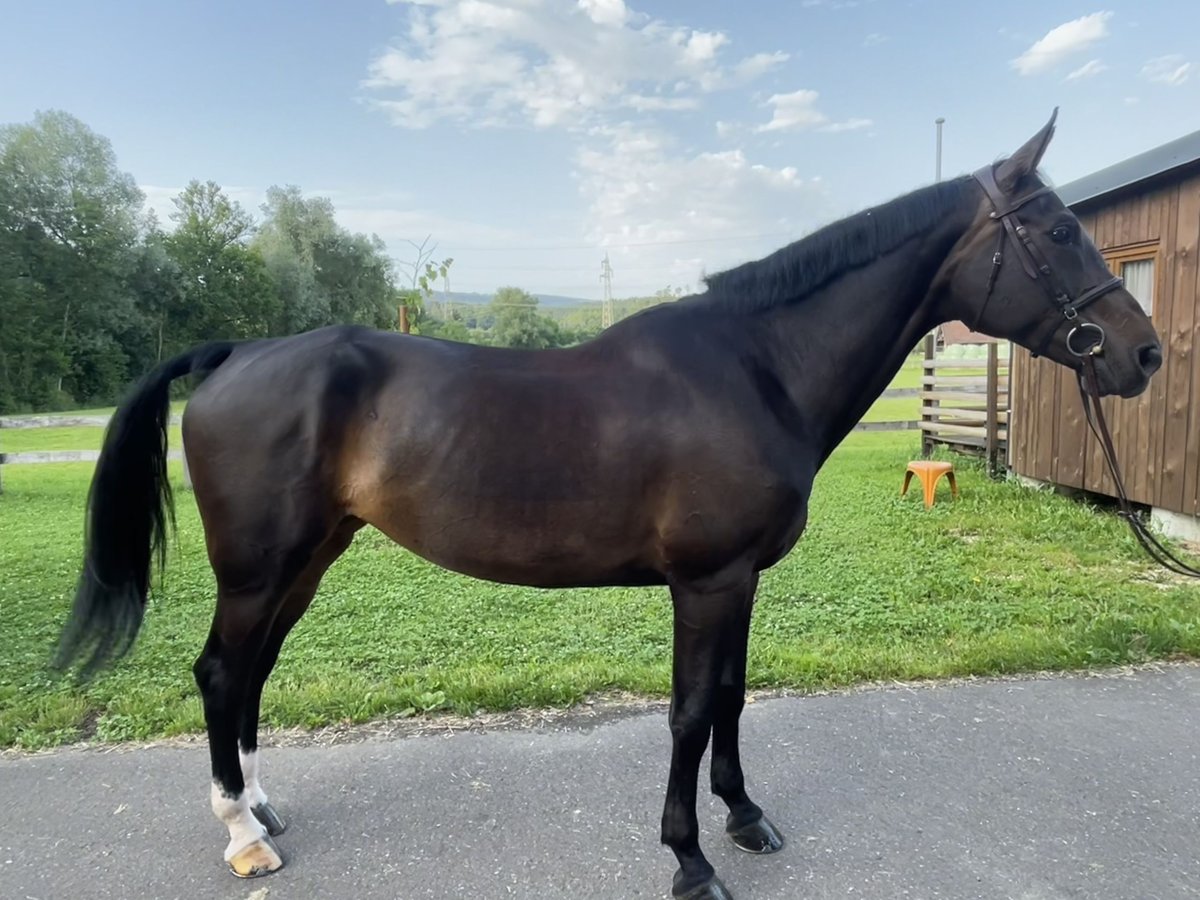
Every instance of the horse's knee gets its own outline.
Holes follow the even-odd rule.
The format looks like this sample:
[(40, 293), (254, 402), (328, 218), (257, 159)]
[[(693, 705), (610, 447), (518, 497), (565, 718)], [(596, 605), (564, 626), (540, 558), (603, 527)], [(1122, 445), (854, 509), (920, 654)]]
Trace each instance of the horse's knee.
[(669, 722), (670, 729), (673, 739), (677, 742), (687, 743), (699, 739), (707, 740), (713, 726), (715, 710), (713, 704), (706, 698), (684, 703), (672, 712)]

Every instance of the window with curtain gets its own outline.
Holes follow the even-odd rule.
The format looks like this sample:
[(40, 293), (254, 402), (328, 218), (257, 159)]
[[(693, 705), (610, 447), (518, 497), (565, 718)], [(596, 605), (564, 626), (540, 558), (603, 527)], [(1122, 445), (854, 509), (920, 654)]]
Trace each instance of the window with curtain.
[(1147, 315), (1153, 315), (1155, 269), (1153, 257), (1149, 258), (1126, 261), (1121, 264), (1121, 276), (1124, 280), (1126, 289), (1136, 298)]
[(1160, 242), (1156, 239), (1102, 249), (1102, 254), (1111, 271), (1123, 279), (1126, 288), (1139, 303), (1147, 315), (1153, 315), (1156, 300), (1157, 260)]

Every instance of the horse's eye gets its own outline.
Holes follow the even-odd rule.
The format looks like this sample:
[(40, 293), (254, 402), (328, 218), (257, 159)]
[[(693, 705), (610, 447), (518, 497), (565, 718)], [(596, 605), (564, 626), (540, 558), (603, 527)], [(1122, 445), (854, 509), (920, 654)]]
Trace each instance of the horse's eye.
[(1070, 225), (1064, 224), (1060, 224), (1053, 229), (1050, 233), (1051, 239), (1055, 242), (1061, 244), (1069, 243), (1073, 236), (1073, 230)]

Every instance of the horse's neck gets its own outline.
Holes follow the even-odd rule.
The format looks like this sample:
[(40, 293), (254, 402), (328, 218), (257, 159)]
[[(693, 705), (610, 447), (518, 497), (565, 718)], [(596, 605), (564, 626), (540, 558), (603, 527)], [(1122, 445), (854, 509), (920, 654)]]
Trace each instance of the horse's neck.
[(804, 300), (768, 313), (767, 331), (773, 347), (773, 368), (819, 444), (820, 457), (823, 461), (852, 429), (898, 373), (911, 349), (941, 320), (929, 288), (954, 237), (948, 234), (945, 240), (925, 241), (923, 248), (903, 247), (869, 266), (849, 273)]

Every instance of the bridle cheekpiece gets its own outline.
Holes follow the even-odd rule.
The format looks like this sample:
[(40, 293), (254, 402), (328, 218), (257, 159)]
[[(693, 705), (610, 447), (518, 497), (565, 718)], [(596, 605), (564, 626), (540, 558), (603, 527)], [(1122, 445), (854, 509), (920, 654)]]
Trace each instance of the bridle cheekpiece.
[[(1067, 337), (1067, 348), (1073, 354), (1080, 357), (1100, 355), (1105, 341), (1103, 329), (1094, 323), (1078, 321), (1079, 311), (1103, 295), (1123, 285), (1123, 279), (1116, 275), (1074, 296), (1057, 276), (1027, 227), (1018, 219), (1017, 212), (1031, 201), (1054, 190), (1049, 186), (1043, 186), (1015, 200), (1008, 199), (1000, 189), (992, 166), (986, 166), (973, 173), (993, 207), (988, 217), (1001, 223), (997, 248), (994, 254), (985, 297), (971, 329), (977, 330), (992, 293), (1004, 259), (1004, 246), (1006, 239), (1011, 238), (1016, 255), (1028, 277), (1042, 285), (1052, 306), (1068, 321), (1074, 323)], [(1061, 325), (1061, 321), (1052, 320), (1039, 341), (1035, 343), (1034, 358), (1042, 355), (1050, 340)], [(1076, 336), (1094, 330), (1096, 340), (1081, 350), (1075, 346)]]

